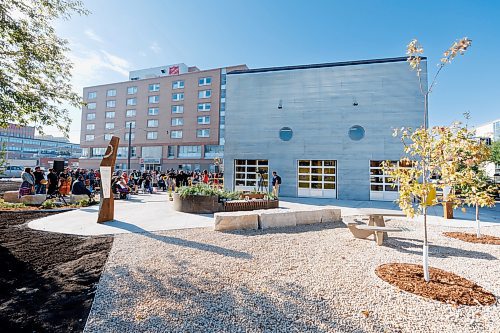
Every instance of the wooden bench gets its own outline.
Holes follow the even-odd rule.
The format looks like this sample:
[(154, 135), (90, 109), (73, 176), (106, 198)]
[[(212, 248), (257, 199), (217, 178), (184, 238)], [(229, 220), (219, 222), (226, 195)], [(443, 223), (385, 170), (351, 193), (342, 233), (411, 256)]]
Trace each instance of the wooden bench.
[(401, 217), (407, 217), (403, 214), (390, 214), (378, 213), (376, 214), (369, 214), (368, 217), (369, 221), (368, 225), (359, 225), (355, 223), (348, 223), (348, 227), (351, 232), (355, 238), (361, 239), (365, 239), (373, 234), (377, 245), (382, 245), (385, 237), (386, 233), (391, 232), (400, 232), (408, 229), (397, 227), (398, 228), (390, 227), (386, 227), (384, 218), (388, 216)]

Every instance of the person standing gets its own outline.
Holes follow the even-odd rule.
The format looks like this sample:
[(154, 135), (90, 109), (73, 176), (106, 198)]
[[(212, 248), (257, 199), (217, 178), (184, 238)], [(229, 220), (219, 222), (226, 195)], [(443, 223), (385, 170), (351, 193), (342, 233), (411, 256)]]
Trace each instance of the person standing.
[(59, 192), (62, 196), (66, 196), (70, 194), (71, 190), (71, 177), (69, 174), (69, 168), (67, 168), (60, 174), (59, 179)]
[(45, 194), (46, 189), (46, 185), (43, 183), (47, 183), (46, 182), (44, 174), (45, 173), (41, 170), (40, 166), (36, 166), (35, 169), (34, 174), (33, 172), (35, 179), (35, 193), (38, 194)]
[(273, 191), (273, 195), (277, 197), (279, 196), (279, 189), (282, 181), (280, 176), (278, 175), (276, 171), (273, 171), (272, 174), (273, 176), (272, 181)]
[(19, 197), (21, 197), (25, 195), (30, 195), (34, 193), (35, 178), (33, 174), (31, 172), (31, 168), (27, 167), (21, 175), (22, 183), (19, 189)]
[(58, 186), (58, 177), (55, 170), (56, 169), (50, 168), (47, 176), (48, 182), (48, 186), (47, 195), (49, 196), (53, 196), (57, 190)]

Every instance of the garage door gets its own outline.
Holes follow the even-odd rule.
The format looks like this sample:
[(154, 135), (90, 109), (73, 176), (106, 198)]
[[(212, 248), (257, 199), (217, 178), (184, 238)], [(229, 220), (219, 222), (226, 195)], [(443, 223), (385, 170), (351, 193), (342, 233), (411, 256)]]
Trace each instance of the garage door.
[(235, 191), (251, 191), (255, 190), (268, 191), (268, 183), (269, 171), (268, 160), (235, 160)]
[(298, 197), (312, 197), (335, 198), (337, 197), (336, 184), (336, 160), (298, 160)]

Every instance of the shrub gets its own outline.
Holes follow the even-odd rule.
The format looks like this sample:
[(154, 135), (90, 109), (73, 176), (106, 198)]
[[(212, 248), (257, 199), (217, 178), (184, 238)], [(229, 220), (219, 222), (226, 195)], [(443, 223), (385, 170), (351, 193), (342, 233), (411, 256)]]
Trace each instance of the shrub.
[(20, 208), (24, 208), (27, 206), (23, 203), (9, 203), (4, 201), (4, 199), (0, 199), (0, 209), (7, 209)]
[(52, 209), (56, 207), (54, 206), (56, 206), (54, 201), (52, 200), (47, 200), (43, 202), (41, 206), (44, 209)]

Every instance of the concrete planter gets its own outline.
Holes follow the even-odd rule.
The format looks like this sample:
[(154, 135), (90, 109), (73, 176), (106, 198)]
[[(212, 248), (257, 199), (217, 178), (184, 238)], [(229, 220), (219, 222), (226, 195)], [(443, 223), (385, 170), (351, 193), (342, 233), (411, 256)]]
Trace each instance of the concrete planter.
[(182, 198), (178, 193), (173, 193), (173, 206), (174, 210), (187, 213), (191, 213), (206, 214), (218, 212), (223, 210), (223, 205), (218, 202), (218, 196), (213, 196), (191, 195)]
[(240, 198), (242, 199), (246, 199), (244, 198), (247, 197), (250, 199), (264, 199), (264, 196), (267, 194), (259, 193), (243, 193), (245, 194), (241, 194)]

